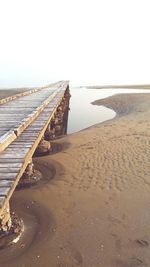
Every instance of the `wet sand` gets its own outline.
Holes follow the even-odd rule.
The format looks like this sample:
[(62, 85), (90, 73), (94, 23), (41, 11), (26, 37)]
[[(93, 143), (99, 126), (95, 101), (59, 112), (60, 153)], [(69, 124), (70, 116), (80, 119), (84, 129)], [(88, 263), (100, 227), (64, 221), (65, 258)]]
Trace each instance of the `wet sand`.
[(35, 165), (43, 173), (43, 180), (36, 186), (24, 190), (16, 191), (11, 201), (11, 208), (24, 219), (25, 229), (23, 236), (17, 244), (4, 250), (0, 251), (0, 267), (73, 267), (77, 266), (90, 267), (123, 267), (150, 266), (150, 258), (149, 254), (150, 244), (150, 165), (149, 161), (150, 155), (150, 94), (128, 94), (114, 96), (92, 103), (98, 105), (104, 105), (115, 110), (117, 114), (115, 119), (96, 125), (85, 130), (65, 137), (56, 141), (60, 145), (61, 151), (55, 154), (34, 159)]

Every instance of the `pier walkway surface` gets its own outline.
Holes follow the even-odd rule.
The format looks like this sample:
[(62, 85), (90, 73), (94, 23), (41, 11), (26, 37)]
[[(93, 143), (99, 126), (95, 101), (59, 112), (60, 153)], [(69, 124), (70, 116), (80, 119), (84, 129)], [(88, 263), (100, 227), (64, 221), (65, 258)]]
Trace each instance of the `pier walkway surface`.
[(54, 124), (54, 119), (58, 108), (65, 97), (67, 90), (69, 90), (69, 85), (67, 81), (63, 81), (41, 88), (37, 88), (0, 100), (0, 226), (5, 224), (8, 219), (4, 220), (6, 209), (8, 209), (9, 200), (13, 193), (21, 177), (25, 171), (36, 149), (43, 137), (45, 132), (50, 125), (52, 119)]

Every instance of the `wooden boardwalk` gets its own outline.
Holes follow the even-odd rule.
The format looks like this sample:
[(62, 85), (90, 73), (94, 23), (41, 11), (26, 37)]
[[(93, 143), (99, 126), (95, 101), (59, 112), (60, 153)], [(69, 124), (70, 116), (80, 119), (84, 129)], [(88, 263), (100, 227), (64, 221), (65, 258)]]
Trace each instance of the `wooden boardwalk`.
[(45, 132), (59, 105), (64, 97), (66, 91), (69, 87), (67, 82), (60, 82), (53, 85), (35, 90), (22, 95), (17, 96), (7, 101), (3, 100), (0, 103), (0, 215), (1, 217), (18, 183), (20, 178), (23, 174)]

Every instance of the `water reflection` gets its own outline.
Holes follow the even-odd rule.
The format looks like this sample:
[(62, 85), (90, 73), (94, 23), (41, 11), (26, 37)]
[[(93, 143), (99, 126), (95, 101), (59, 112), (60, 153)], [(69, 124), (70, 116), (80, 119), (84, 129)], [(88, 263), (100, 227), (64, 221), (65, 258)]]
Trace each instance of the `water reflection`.
[(76, 132), (91, 126), (97, 123), (103, 122), (112, 118), (115, 117), (116, 113), (112, 110), (103, 106), (99, 106), (93, 105), (90, 103), (96, 100), (105, 98), (116, 94), (135, 93), (146, 93), (150, 92), (150, 90), (138, 89), (98, 89), (76, 88), (71, 88), (70, 90), (72, 96), (70, 100), (70, 109), (68, 121), (68, 128), (67, 133), (71, 133)]

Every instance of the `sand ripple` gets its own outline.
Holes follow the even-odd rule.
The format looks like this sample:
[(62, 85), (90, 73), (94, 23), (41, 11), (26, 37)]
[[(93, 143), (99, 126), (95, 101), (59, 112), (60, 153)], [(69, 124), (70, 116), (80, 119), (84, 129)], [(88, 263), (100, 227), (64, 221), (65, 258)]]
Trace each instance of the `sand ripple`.
[[(87, 190), (92, 187), (101, 190), (111, 190), (122, 191), (126, 189), (133, 189), (142, 188), (150, 190), (150, 165), (149, 161), (150, 155), (150, 129), (149, 112), (147, 109), (148, 101), (144, 110), (137, 114), (137, 110), (143, 108), (142, 100), (146, 100), (149, 96), (136, 95), (136, 102), (133, 106), (133, 97), (126, 95), (124, 104), (124, 98), (119, 96), (117, 110), (120, 117), (106, 123), (99, 125), (75, 135), (70, 136), (71, 144), (69, 149), (63, 152), (63, 157), (58, 155), (57, 158), (66, 169), (65, 182), (77, 188)], [(105, 98), (105, 104), (108, 100), (109, 107), (115, 105), (117, 98), (113, 96), (107, 100)], [(126, 105), (128, 101), (128, 113)], [(119, 104), (121, 112), (119, 112)], [(115, 104), (113, 101), (115, 98)]]

